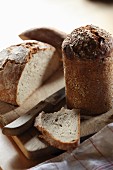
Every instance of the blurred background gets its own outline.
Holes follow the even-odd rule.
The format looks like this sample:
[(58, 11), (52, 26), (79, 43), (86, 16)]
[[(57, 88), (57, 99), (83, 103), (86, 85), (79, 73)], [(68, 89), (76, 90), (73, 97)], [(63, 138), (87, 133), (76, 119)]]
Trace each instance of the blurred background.
[(106, 29), (108, 31), (112, 34), (113, 34), (113, 0), (21, 0), (17, 1), (13, 0), (8, 1), (6, 0), (0, 0), (0, 50), (10, 45), (17, 43), (21, 41), (17, 34), (19, 34), (27, 29), (33, 28), (36, 27), (54, 27), (61, 30), (67, 32), (65, 33), (70, 33), (73, 29), (87, 24), (91, 24), (99, 26), (102, 28)]
[[(24, 31), (32, 28), (41, 27), (53, 27), (65, 32), (70, 33), (74, 29), (78, 27), (87, 25), (88, 24), (92, 24), (100, 27), (110, 32), (113, 36), (113, 0), (9, 0), (11, 1), (5, 0), (0, 0), (0, 50), (9, 46), (15, 44), (22, 42), (22, 40), (17, 36)], [(9, 140), (3, 135), (0, 130), (0, 146), (3, 152), (3, 158), (0, 154), (0, 165), (4, 167), (10, 167), (15, 169), (15, 167), (26, 166), (33, 164), (37, 165), (37, 162), (30, 162), (20, 153), (18, 153), (15, 146), (13, 142), (9, 142)], [(9, 168), (6, 170), (10, 170)], [(1, 154), (1, 149), (0, 152)]]

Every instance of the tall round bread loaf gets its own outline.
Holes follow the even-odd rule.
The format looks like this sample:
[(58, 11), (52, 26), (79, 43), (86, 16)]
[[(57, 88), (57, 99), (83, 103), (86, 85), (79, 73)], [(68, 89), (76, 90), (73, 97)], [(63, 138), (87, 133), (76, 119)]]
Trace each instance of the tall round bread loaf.
[(113, 39), (111, 35), (107, 32), (104, 30), (92, 25), (86, 25), (88, 26), (78, 28), (76, 29), (70, 34), (67, 37), (63, 42), (62, 47), (63, 54), (64, 70), (65, 79), (66, 87), (66, 95), (67, 107), (71, 109), (72, 108), (77, 108), (81, 109), (81, 113), (90, 114), (99, 114), (103, 113), (107, 111), (112, 107), (113, 91)]

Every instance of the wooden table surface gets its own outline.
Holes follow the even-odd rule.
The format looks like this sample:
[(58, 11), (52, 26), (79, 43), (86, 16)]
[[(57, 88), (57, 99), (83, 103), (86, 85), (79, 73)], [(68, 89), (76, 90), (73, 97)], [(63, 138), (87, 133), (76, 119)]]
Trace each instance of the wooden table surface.
[[(8, 46), (22, 41), (18, 38), (18, 34), (19, 34), (27, 29), (35, 27), (43, 27), (41, 26), (50, 27), (54, 27), (59, 29), (68, 33), (72, 31), (73, 29), (83, 25), (90, 24), (96, 25), (101, 27), (113, 34), (113, 3), (110, 4), (98, 2), (98, 0), (69, 0), (71, 1), (65, 0), (59, 1), (45, 0), (35, 0), (29, 1), (25, 0), (13, 1), (15, 0), (9, 1), (5, 0), (1, 2), (0, 19), (1, 24), (0, 25), (0, 50)], [(0, 166), (4, 170), (19, 170), (34, 166), (38, 163), (38, 160), (32, 161), (27, 159), (21, 152), (13, 141), (2, 134), (1, 129), (0, 130)], [(105, 1), (108, 2), (108, 0)]]
[(38, 162), (38, 160), (32, 161), (33, 160), (28, 160), (22, 153), (12, 139), (7, 137), (6, 136), (2, 134), (1, 129), (0, 130), (0, 165), (3, 170), (19, 170), (28, 168), (37, 164)]

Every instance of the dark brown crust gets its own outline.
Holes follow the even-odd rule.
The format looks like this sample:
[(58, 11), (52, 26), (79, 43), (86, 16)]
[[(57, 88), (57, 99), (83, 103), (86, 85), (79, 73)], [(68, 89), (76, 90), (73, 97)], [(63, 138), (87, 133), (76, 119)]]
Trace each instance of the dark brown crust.
[[(90, 115), (94, 115), (103, 113), (107, 111), (112, 107), (113, 91), (113, 39), (110, 34), (103, 30), (97, 27), (90, 25), (92, 26), (81, 27), (77, 29), (74, 30), (63, 43), (62, 47), (63, 47), (64, 72), (65, 76), (66, 88), (66, 100), (68, 108), (76, 108), (81, 109), (81, 113)], [(89, 47), (87, 45), (85, 49), (84, 43), (88, 43)], [(68, 45), (70, 48), (67, 49)]]
[(113, 63), (113, 54), (112, 56), (101, 60), (100, 59), (96, 60), (78, 60), (80, 59), (76, 58), (73, 60), (68, 60), (66, 56), (64, 56), (64, 68), (65, 72), (66, 88), (66, 99), (68, 108), (73, 109), (71, 108), (75, 108), (82, 109), (80, 110), (84, 112), (83, 113), (92, 115), (99, 114), (103, 113), (107, 111), (112, 107), (113, 91)]
[(53, 46), (59, 51), (60, 55), (61, 56), (62, 56), (62, 52), (61, 48), (63, 40), (65, 39), (67, 35), (65, 35), (67, 34), (63, 32), (53, 28), (49, 28), (44, 27), (40, 28), (35, 28), (27, 30), (19, 35), (20, 38), (24, 40), (27, 39), (35, 40), (47, 43)]
[(66, 39), (64, 41), (62, 45), (63, 50), (66, 55), (69, 59), (71, 59), (75, 56), (79, 58), (86, 59), (104, 58), (109, 56), (111, 52), (112, 49), (113, 51), (113, 39), (111, 35), (107, 32), (105, 30), (101, 29), (98, 27), (91, 25), (86, 25), (88, 26), (78, 28), (73, 31), (72, 32), (72, 33), (68, 35)]
[(0, 100), (5, 102), (10, 103), (14, 105), (17, 105), (16, 98), (17, 92), (17, 88), (18, 82), (22, 73), (23, 70), (25, 66), (25, 64), (15, 64), (15, 62), (12, 62), (8, 61), (5, 65), (4, 69), (0, 71)]

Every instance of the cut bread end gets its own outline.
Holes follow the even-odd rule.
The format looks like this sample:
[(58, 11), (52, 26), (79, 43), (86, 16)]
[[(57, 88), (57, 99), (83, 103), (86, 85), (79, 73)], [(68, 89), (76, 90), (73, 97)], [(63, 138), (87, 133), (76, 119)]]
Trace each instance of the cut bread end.
[(58, 57), (58, 53), (56, 51), (54, 47), (50, 46), (50, 49), (48, 45), (48, 49), (47, 49), (44, 51), (40, 51), (39, 53), (33, 54), (31, 59), (30, 60), (26, 65), (22, 73), (18, 84), (17, 93), (17, 100), (16, 100), (18, 104), (19, 105), (23, 104), (26, 99), (38, 88), (53, 74), (54, 74), (56, 70), (58, 70), (61, 64)]
[(48, 44), (37, 41), (33, 41), (29, 40), (31, 41), (24, 41), (23, 43), (14, 45), (9, 47), (5, 49), (0, 52), (0, 100), (14, 105), (22, 105), (38, 88), (44, 84), (46, 80), (50, 78), (61, 66), (62, 64), (60, 60), (59, 59), (59, 54), (56, 49), (52, 46)]
[(75, 109), (70, 110), (63, 107), (60, 111), (52, 113), (48, 113), (42, 112), (36, 117), (34, 126), (42, 133), (41, 137), (45, 139), (50, 145), (62, 150), (70, 150), (75, 148), (78, 146), (80, 137), (80, 119), (79, 110)]

